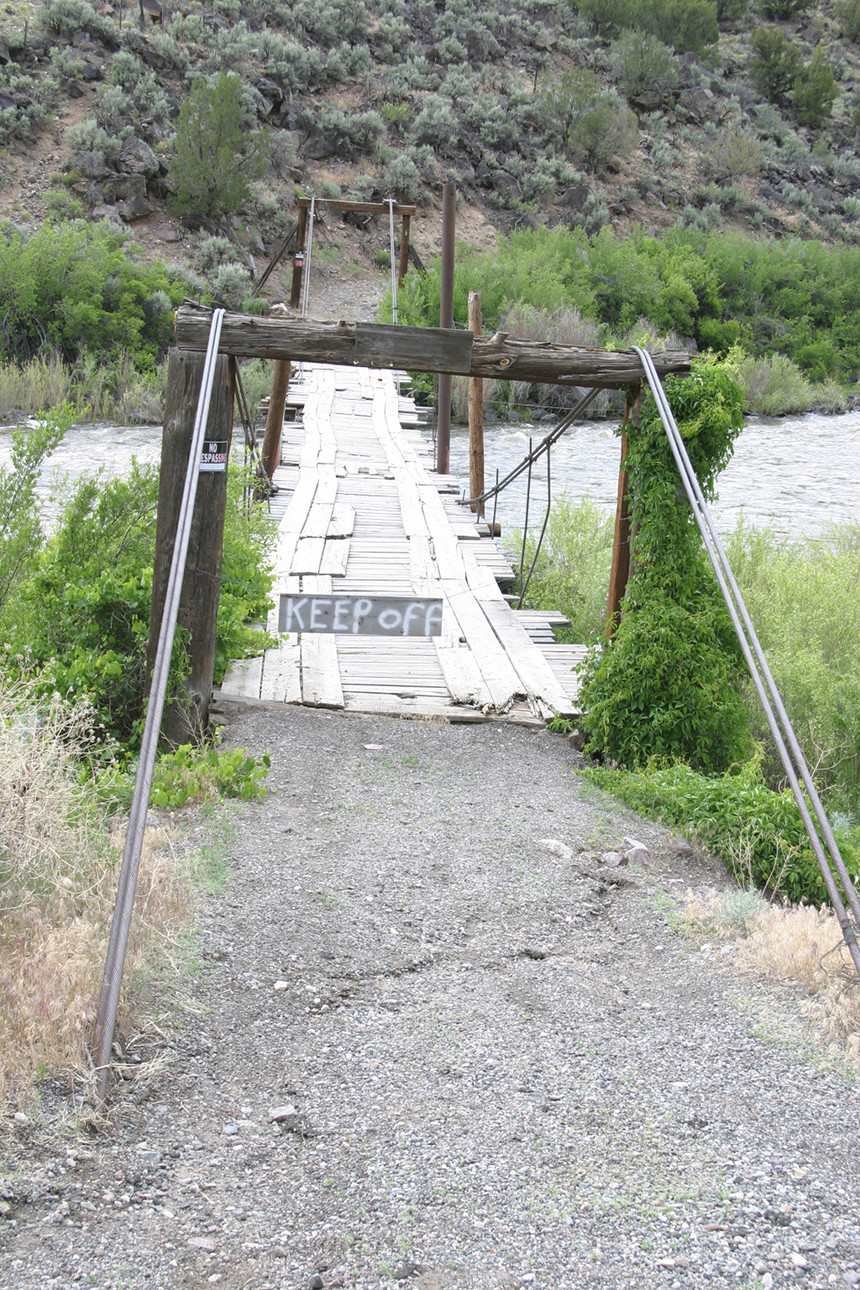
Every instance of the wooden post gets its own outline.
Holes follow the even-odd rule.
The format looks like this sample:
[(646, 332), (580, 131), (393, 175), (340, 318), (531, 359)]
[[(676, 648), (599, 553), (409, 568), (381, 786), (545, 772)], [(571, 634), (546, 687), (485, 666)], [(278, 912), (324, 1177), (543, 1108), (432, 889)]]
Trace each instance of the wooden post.
[[(440, 329), (453, 329), (454, 256), (455, 248), (456, 190), (453, 182), (446, 182), (443, 186), (442, 209), (442, 235), (440, 313)], [(441, 474), (448, 474), (450, 466), (451, 380), (451, 373), (441, 373), (438, 380), (437, 410), (436, 471)]]
[(402, 286), (408, 270), (409, 242), (411, 218), (410, 214), (404, 214), (402, 218), (401, 235), (401, 239), (399, 251), (399, 260), (397, 286)]
[[(227, 473), (203, 473), (199, 480), (177, 623), (189, 631), (190, 674), (184, 684), (185, 701), (169, 703), (164, 716), (162, 738), (172, 746), (200, 740), (207, 724), (214, 674), (215, 633), (219, 597), (226, 501)], [(147, 695), (156, 651), (204, 363), (204, 355), (175, 349), (170, 352), (161, 461), (151, 618), (147, 650)], [(228, 378), (228, 359), (218, 357), (207, 426), (207, 439), (226, 441), (229, 453), (233, 416), (233, 390)]]
[(261, 453), (261, 461), (266, 475), (270, 481), (280, 461), (281, 438), (286, 400), (291, 371), (290, 360), (276, 360), (274, 365), (273, 380)]
[(292, 308), (298, 308), (301, 297), (301, 292), (308, 217), (308, 208), (304, 206), (299, 206), (294, 255), (293, 273), (291, 288), (290, 304)]
[[(620, 607), (628, 582), (630, 570), (630, 520), (628, 478), (625, 464), (628, 450), (628, 438), (625, 432), (622, 436), (616, 514), (605, 632), (607, 639), (611, 638), (619, 623), (621, 614)], [(625, 399), (624, 424), (638, 425), (641, 411), (642, 394), (640, 385), (631, 404), (629, 396)]]
[[(479, 377), (469, 377), (468, 393), (469, 445), (470, 477), (470, 496), (475, 499), (484, 490), (483, 392), (483, 379)], [(468, 320), (469, 330), (475, 335), (480, 335), (482, 330), (481, 292), (470, 292), (468, 299)], [(473, 503), (471, 509), (480, 515), (484, 513), (483, 503)]]

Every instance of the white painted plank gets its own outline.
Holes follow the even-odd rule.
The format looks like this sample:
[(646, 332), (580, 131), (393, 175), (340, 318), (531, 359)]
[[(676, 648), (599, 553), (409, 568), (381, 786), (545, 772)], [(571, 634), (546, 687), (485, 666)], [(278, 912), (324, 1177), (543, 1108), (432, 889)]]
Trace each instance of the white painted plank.
[(267, 700), (291, 703), (301, 703), (301, 695), (300, 645), (297, 638), (293, 636), (283, 641), (276, 647), (265, 652), (260, 697)]

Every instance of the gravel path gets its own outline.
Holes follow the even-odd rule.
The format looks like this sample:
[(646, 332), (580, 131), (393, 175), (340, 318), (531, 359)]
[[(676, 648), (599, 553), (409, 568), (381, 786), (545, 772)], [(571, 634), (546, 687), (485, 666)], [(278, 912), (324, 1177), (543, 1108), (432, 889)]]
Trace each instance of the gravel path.
[[(100, 1138), (80, 1139), (50, 1127), (55, 1104), (9, 1130), (0, 1229), (0, 1287), (79, 1286), (308, 1290), (325, 1287), (467, 1290), (860, 1285), (858, 1086), (818, 1059), (785, 999), (736, 977), (725, 959), (673, 933), (664, 917), (666, 894), (727, 881), (711, 863), (680, 854), (668, 834), (626, 812), (583, 783), (564, 739), (500, 724), (466, 727), (290, 710), (258, 710), (234, 720), (229, 739), (272, 754), (272, 796), (235, 812), (227, 891), (205, 907), (196, 964), (178, 987), (163, 987), (162, 1032)], [(602, 859), (628, 836), (649, 848), (644, 863), (613, 867)]]

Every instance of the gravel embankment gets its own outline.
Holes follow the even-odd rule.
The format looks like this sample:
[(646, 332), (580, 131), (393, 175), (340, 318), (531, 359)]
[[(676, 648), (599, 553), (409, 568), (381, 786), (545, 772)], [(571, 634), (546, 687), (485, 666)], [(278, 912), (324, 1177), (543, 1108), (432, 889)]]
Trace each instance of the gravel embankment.
[[(272, 754), (272, 796), (237, 810), (226, 894), (208, 900), (192, 975), (162, 992), (168, 1004), (137, 1083), (118, 1101), (110, 1130), (89, 1141), (50, 1128), (52, 1105), (8, 1130), (0, 1230), (0, 1286), (14, 1290), (79, 1286), (307, 1290), (322, 1287), (476, 1290), (860, 1285), (860, 1094), (836, 1069), (817, 1059), (786, 999), (736, 977), (723, 956), (690, 942), (666, 926), (663, 894), (727, 881), (711, 863), (675, 852), (668, 834), (639, 820), (582, 783), (564, 739), (503, 725), (459, 727), (291, 710), (253, 712), (234, 721), (229, 739)], [(629, 836), (645, 843), (651, 859), (616, 869), (600, 860)]]

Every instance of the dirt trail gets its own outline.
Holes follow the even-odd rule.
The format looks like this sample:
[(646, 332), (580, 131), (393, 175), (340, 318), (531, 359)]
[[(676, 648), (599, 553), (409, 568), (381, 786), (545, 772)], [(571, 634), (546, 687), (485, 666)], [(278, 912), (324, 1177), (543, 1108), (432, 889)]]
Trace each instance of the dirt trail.
[[(500, 724), (466, 728), (291, 709), (254, 712), (234, 720), (228, 739), (272, 754), (272, 796), (234, 812), (225, 892), (206, 903), (192, 974), (158, 987), (159, 1029), (131, 1050), (143, 1058), (138, 1077), (117, 1097), (111, 1127), (96, 1140), (57, 1132), (51, 1096), (29, 1124), (10, 1125), (2, 1189), (0, 1287), (10, 1290), (81, 1286), (308, 1290), (323, 1287), (483, 1290), (860, 1284), (858, 1087), (818, 1058), (786, 1000), (735, 977), (726, 960), (672, 932), (663, 914), (670, 895), (727, 880), (710, 862), (676, 854), (667, 834), (622, 810), (580, 780), (564, 739)], [(601, 858), (634, 837), (649, 849), (644, 864), (613, 867)]]

